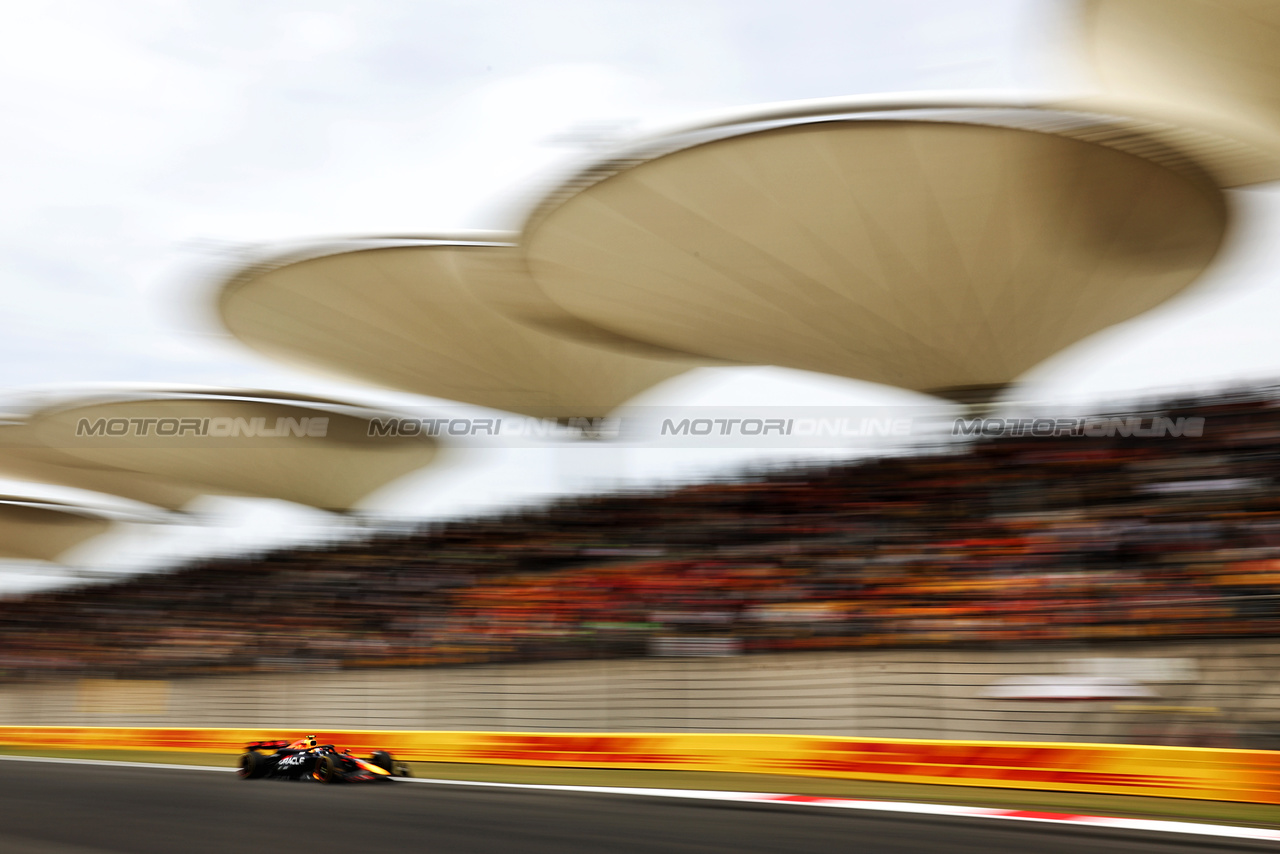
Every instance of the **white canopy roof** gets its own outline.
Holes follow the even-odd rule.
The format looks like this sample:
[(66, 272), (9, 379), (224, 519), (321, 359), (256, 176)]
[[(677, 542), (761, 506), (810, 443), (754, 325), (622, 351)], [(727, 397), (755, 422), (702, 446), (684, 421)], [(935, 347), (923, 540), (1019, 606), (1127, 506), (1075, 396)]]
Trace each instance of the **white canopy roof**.
[(561, 311), (622, 338), (716, 359), (808, 369), (959, 398), (1002, 387), (1041, 361), (1087, 336), (1156, 306), (1190, 285), (1214, 258), (1228, 225), (1228, 207), (1214, 180), (1193, 160), (1134, 129), (1093, 142), (1087, 122), (1040, 119), (1042, 127), (1026, 128), (983, 112), (965, 121), (963, 110), (940, 117), (902, 118), (835, 116), (757, 123), (650, 144), (650, 151), (612, 157), (573, 177), (531, 218), (523, 239), (533, 282)]

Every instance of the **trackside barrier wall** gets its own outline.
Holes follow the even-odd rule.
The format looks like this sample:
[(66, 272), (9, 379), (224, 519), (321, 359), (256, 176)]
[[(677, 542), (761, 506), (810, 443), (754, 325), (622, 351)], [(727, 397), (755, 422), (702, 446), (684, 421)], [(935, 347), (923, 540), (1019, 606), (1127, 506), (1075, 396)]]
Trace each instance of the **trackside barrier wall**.
[[(538, 766), (763, 773), (849, 779), (1205, 799), (1280, 804), (1280, 752), (1132, 745), (866, 739), (810, 736), (729, 734), (440, 732), (348, 730), (315, 733), (319, 740), (360, 754), (384, 748), (405, 760)], [(84, 749), (152, 749), (228, 754), (228, 765), (248, 741), (298, 737), (300, 733), (261, 729), (185, 729), (45, 727), (0, 727), (0, 745), (23, 748)]]
[[(0, 726), (200, 728), (523, 732), (761, 733), (882, 739), (1153, 744), (1224, 748), (1280, 749), (1280, 639), (1213, 643), (1120, 644), (1018, 649), (916, 649), (671, 658), (615, 659), (444, 667), (344, 668), (313, 661), (281, 661), (262, 672), (195, 675), (180, 672), (112, 678), (97, 674), (56, 674), (28, 668), (0, 683)], [(1101, 675), (1134, 687), (1142, 697), (998, 697), (1010, 680), (1070, 686)]]

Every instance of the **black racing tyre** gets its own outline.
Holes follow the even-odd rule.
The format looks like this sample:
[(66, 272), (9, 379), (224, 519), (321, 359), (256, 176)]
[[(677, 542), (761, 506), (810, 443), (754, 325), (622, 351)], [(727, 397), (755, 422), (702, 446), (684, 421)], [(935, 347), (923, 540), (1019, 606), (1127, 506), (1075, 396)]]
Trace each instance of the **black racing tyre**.
[(338, 778), (338, 771), (336, 763), (332, 756), (325, 754), (317, 757), (313, 772), (314, 779), (321, 783), (328, 784), (337, 782)]
[(392, 755), (386, 751), (376, 751), (371, 754), (371, 761), (372, 763), (390, 774), (396, 774), (396, 766)]
[(243, 779), (253, 779), (262, 777), (266, 771), (266, 759), (255, 751), (249, 751), (241, 756), (237, 773)]

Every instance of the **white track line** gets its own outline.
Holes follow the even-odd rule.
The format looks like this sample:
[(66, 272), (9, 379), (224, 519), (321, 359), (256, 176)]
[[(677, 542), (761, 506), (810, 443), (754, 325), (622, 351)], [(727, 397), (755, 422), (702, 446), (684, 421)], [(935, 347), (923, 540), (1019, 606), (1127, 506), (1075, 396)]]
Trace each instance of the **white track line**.
[[(1066, 814), (1032, 810), (1018, 810), (951, 805), (851, 799), (816, 796), (707, 790), (529, 784), (421, 778), (396, 778), (401, 782), (449, 786), (498, 788), (622, 795), (866, 810), (921, 815), (980, 818), (1089, 826), (1113, 829), (1178, 833), (1229, 838), (1280, 841), (1280, 830), (1181, 821)], [(236, 769), (226, 767), (0, 755), (0, 760), (159, 769), (228, 772)]]
[(1032, 810), (1018, 810), (951, 805), (850, 799), (800, 795), (724, 791), (525, 784), (407, 778), (402, 781), (444, 785), (497, 787), (726, 801), (746, 803), (764, 803), (878, 811), (923, 815), (971, 817), (1062, 824), (1070, 824), (1117, 829), (1180, 833), (1235, 838), (1280, 841), (1280, 830), (1178, 821), (1065, 814)]
[(68, 764), (77, 764), (116, 767), (136, 767), (157, 769), (215, 771), (223, 772), (236, 770), (235, 768), (219, 766), (186, 765), (108, 760), (101, 760), (5, 755), (0, 755), (0, 760)]

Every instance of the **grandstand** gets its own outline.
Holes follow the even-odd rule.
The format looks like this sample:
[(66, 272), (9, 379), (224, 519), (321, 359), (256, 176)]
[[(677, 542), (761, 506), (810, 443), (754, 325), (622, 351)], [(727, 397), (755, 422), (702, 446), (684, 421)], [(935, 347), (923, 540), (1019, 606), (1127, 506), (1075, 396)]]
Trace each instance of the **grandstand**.
[(1280, 630), (1280, 505), (1273, 488), (1280, 433), (1280, 389), (1163, 402), (1143, 413), (1206, 419), (1200, 436), (1084, 436), (976, 438), (911, 456), (778, 471), (751, 479), (699, 484), (667, 492), (576, 497), (520, 514), (435, 524), (407, 534), (381, 533), (323, 548), (286, 549), (256, 556), (213, 560), (117, 583), (23, 597), (0, 604), (0, 672), (10, 681), (61, 675), (165, 675), (634, 657), (709, 649), (719, 654), (936, 646), (1009, 649), (1070, 644), (1274, 637)]

